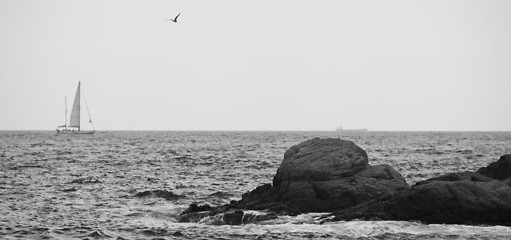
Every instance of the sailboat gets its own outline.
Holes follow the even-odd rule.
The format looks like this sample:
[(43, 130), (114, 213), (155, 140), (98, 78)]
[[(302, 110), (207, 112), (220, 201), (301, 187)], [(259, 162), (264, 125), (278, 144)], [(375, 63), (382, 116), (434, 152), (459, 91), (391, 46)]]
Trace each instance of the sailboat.
[(58, 134), (94, 134), (95, 132), (90, 115), (86, 100), (85, 99), (85, 103), (87, 111), (89, 118), (89, 123), (91, 124), (92, 130), (90, 131), (81, 131), (80, 115), (81, 107), (80, 101), (81, 97), (81, 89), (80, 87), (81, 83), (79, 82), (70, 116), (69, 125), (67, 123), (67, 97), (65, 97), (65, 125), (58, 126), (56, 130)]

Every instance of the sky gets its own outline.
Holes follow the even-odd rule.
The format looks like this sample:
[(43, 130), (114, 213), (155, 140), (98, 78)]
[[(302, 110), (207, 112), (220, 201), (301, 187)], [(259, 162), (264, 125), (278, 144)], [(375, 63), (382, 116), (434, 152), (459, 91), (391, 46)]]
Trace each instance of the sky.
[[(64, 123), (65, 95), (69, 110), (79, 81), (96, 130), (281, 130), (330, 131), (341, 125), (345, 128), (364, 128), (377, 131), (511, 131), (511, 1), (505, 0), (352, 1), (270, 0), (248, 1), (200, 0), (196, 1), (66, 0), (1, 0), (0, 8), (0, 130), (53, 130)], [(181, 12), (177, 23), (165, 20), (174, 17)], [(82, 122), (88, 121), (86, 112), (82, 111)]]

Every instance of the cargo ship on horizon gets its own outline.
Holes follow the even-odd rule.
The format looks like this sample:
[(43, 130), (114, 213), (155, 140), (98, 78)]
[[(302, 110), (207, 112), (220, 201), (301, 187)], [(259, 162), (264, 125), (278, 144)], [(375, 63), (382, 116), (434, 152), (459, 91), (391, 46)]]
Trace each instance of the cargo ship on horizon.
[(340, 126), (334, 130), (337, 132), (366, 132), (369, 130), (365, 128), (361, 129), (345, 129), (341, 126)]

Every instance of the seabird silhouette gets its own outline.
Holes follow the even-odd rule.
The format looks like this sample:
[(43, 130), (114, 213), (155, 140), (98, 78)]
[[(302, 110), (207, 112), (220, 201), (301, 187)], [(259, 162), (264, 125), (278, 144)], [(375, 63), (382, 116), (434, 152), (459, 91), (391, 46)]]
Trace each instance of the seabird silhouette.
[(168, 19), (168, 20), (173, 22), (177, 22), (177, 18), (180, 16), (180, 12), (174, 19)]

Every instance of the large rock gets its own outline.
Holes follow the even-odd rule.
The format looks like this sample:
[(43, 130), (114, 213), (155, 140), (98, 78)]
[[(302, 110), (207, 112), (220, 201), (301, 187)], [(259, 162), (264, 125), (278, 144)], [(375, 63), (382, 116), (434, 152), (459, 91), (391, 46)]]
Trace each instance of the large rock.
[(351, 176), (368, 166), (368, 160), (366, 152), (352, 142), (339, 139), (322, 139), (316, 138), (301, 143), (292, 147), (285, 152), (282, 163), (273, 179), (273, 185), (277, 188), (286, 183), (296, 181), (324, 181), (337, 179), (345, 177)]
[(370, 219), (395, 220), (416, 220), (431, 223), (476, 224), (507, 225), (511, 226), (511, 180), (510, 176), (511, 170), (511, 155), (507, 154), (501, 157), (498, 161), (480, 169), (476, 172), (467, 172), (451, 173), (419, 182), (409, 190), (400, 192), (401, 194), (382, 201), (372, 201), (344, 210), (334, 213), (335, 220)]
[(501, 156), (499, 160), (496, 162), (491, 163), (491, 164), (486, 167), (484, 167), (480, 168), (477, 172), (485, 176), (504, 181), (508, 178), (508, 181), (511, 176), (511, 154), (508, 154)]
[[(475, 172), (450, 173), (423, 181), (410, 188), (402, 176), (389, 165), (369, 166), (366, 152), (351, 142), (338, 139), (313, 139), (291, 147), (284, 155), (284, 159), (273, 180), (273, 184), (264, 184), (249, 192), (245, 193), (240, 201), (233, 201), (229, 204), (213, 208), (206, 206), (191, 205), (179, 218), (179, 222), (194, 222), (210, 219), (216, 224), (238, 224), (258, 222), (277, 217), (276, 213), (293, 215), (305, 212), (333, 212), (334, 218), (327, 216), (328, 221), (360, 219), (403, 220), (416, 220), (428, 223), (479, 224), (506, 225), (511, 227), (511, 162), (511, 155), (503, 155), (499, 161)], [(255, 214), (240, 210), (264, 210)]]
[(373, 201), (334, 214), (335, 216), (334, 220), (370, 219), (393, 220), (416, 220), (428, 223), (473, 224), (511, 225), (511, 187), (498, 180), (486, 181), (472, 181), (468, 180), (450, 181), (445, 181), (439, 180), (417, 185), (399, 195), (384, 201)]
[(390, 197), (409, 187), (403, 177), (389, 165), (369, 166), (366, 152), (352, 142), (339, 139), (322, 139), (316, 138), (293, 146), (285, 152), (283, 161), (273, 179), (273, 187), (268, 184), (259, 187), (253, 191), (243, 195), (242, 200), (236, 203), (236, 207), (247, 209), (269, 209), (275, 211), (283, 211), (287, 213), (314, 212), (329, 212), (348, 208), (371, 200)]

